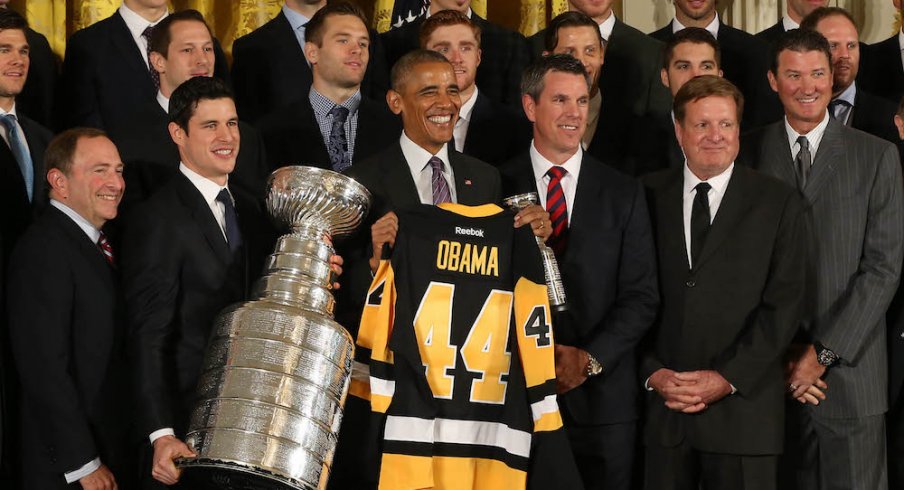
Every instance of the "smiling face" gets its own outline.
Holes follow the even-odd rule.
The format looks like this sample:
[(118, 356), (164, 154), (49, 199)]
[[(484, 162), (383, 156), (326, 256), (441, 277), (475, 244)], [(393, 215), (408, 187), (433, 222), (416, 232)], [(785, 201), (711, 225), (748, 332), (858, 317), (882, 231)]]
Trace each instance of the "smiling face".
[(832, 15), (820, 20), (815, 29), (828, 40), (832, 55), (833, 75), (833, 93), (837, 95), (849, 87), (855, 80), (859, 70), (860, 49), (858, 32), (854, 24), (842, 15)]
[(329, 15), (324, 19), (323, 38), (320, 46), (312, 42), (305, 43), (305, 52), (307, 59), (311, 63), (318, 89), (324, 85), (335, 87), (345, 90), (357, 90), (363, 79), (369, 59), (369, 49), (370, 39), (366, 25), (355, 15)]
[(410, 72), (404, 78), (397, 90), (390, 90), (387, 94), (387, 101), (390, 108), (395, 114), (401, 114), (405, 134), (415, 143), (432, 154), (436, 154), (444, 144), (452, 139), (453, 129), (458, 117), (461, 104), (458, 85), (452, 65), (447, 62), (426, 61), (413, 65)]
[(426, 49), (436, 51), (445, 56), (453, 66), (457, 83), (462, 93), (470, 92), (475, 83), (476, 72), (481, 60), (481, 52), (472, 28), (462, 24), (437, 27), (431, 34), (425, 46)]
[(591, 94), (595, 94), (598, 86), (598, 81), (601, 68), (604, 62), (604, 54), (598, 29), (587, 26), (569, 26), (558, 29), (558, 41), (553, 53), (558, 54), (568, 54), (579, 60), (583, 65), (592, 83)]
[(688, 168), (702, 181), (723, 173), (737, 156), (739, 148), (739, 127), (736, 103), (731, 97), (710, 96), (686, 103), (684, 119), (675, 125), (676, 137), (686, 156)]
[(11, 109), (15, 99), (21, 92), (26, 80), (30, 63), (29, 54), (29, 46), (22, 30), (14, 29), (0, 30), (0, 104), (7, 112)]
[(709, 44), (703, 43), (684, 42), (675, 46), (668, 69), (661, 69), (661, 79), (663, 84), (670, 89), (673, 98), (684, 84), (691, 79), (703, 75), (710, 75), (723, 76), (716, 61), (715, 51)]
[(188, 79), (198, 76), (212, 77), (214, 73), (214, 47), (213, 40), (209, 31), (203, 23), (192, 20), (183, 20), (174, 22), (170, 26), (170, 43), (168, 47), (166, 57), (153, 51), (150, 55), (150, 60), (160, 75), (160, 90), (168, 98), (174, 90)]
[(178, 147), (182, 161), (187, 167), (202, 176), (221, 185), (225, 185), (229, 174), (233, 171), (240, 144), (237, 114), (233, 100), (229, 98), (203, 99), (199, 101), (185, 129), (181, 128), (175, 123), (170, 123), (169, 128), (171, 136)]
[(122, 175), (123, 165), (115, 145), (107, 137), (83, 137), (78, 140), (67, 174), (56, 168), (49, 170), (47, 177), (51, 188), (50, 197), (63, 203), (99, 229), (108, 221), (116, 217), (118, 205), (121, 200), (125, 187)]
[(562, 163), (574, 154), (579, 148), (586, 124), (590, 94), (586, 79), (578, 74), (550, 71), (544, 75), (544, 87), (536, 101), (529, 95), (522, 95), (523, 107), (528, 118), (534, 125), (534, 145), (543, 156), (552, 162), (558, 164)]
[(832, 97), (832, 72), (830, 63), (823, 51), (807, 51), (801, 52), (785, 50), (778, 55), (777, 73), (768, 72), (767, 76), (772, 89), (777, 92), (782, 103), (789, 125), (800, 134), (805, 134), (820, 123), (824, 117), (829, 103)]

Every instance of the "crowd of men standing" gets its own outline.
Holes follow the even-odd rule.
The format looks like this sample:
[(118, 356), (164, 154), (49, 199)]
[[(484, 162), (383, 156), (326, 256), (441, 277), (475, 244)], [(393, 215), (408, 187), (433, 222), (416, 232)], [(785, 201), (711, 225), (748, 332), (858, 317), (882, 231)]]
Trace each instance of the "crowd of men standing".
[[(0, 197), (3, 383), (0, 482), (6, 489), (199, 487), (173, 465), (193, 451), (183, 442), (211, 323), (221, 308), (246, 298), (277, 235), (262, 209), (268, 174), (283, 165), (304, 164), (343, 172), (368, 185), (374, 207), (361, 232), (337, 246), (337, 319), (355, 335), (371, 277), (399, 230), (395, 211), (415, 204), (485, 204), (522, 192), (537, 192), (541, 203), (518, 213), (512, 226), (526, 226), (550, 245), (558, 257), (571, 308), (554, 319), (557, 389), (566, 431), (583, 486), (589, 489), (877, 489), (904, 488), (904, 294), (897, 294), (904, 251), (904, 191), (900, 151), (904, 146), (904, 32), (871, 47), (861, 43), (852, 15), (822, 2), (789, 0), (787, 14), (774, 26), (754, 36), (721, 23), (713, 0), (674, 0), (677, 15), (667, 26), (647, 36), (614, 16), (611, 0), (575, 0), (542, 31), (528, 38), (478, 17), (464, 0), (435, 0), (416, 21), (378, 35), (357, 6), (323, 0), (287, 0), (276, 18), (235, 42), (231, 67), (203, 17), (195, 11), (168, 12), (166, 0), (125, 0), (115, 15), (70, 36), (59, 76), (46, 40), (0, 2)], [(375, 474), (341, 438), (330, 488), (375, 488)]]

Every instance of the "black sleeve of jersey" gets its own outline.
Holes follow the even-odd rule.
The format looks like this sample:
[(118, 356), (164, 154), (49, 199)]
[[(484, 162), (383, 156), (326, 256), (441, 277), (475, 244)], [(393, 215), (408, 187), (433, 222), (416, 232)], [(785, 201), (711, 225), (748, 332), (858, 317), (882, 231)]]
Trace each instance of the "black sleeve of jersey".
[(537, 284), (545, 284), (545, 275), (540, 251), (536, 239), (531, 230), (531, 226), (523, 226), (514, 230), (512, 250), (512, 262), (514, 274), (513, 281), (516, 282), (519, 277), (523, 277)]

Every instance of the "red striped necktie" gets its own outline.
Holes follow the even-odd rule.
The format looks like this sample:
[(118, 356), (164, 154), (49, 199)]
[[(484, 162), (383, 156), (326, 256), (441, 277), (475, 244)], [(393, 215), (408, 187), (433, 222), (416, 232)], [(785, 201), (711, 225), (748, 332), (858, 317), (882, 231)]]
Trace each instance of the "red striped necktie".
[(546, 172), (550, 179), (548, 183), (546, 197), (546, 208), (550, 216), (552, 227), (552, 234), (547, 242), (557, 255), (563, 255), (567, 246), (568, 214), (565, 196), (561, 184), (561, 180), (567, 173), (566, 169), (555, 165)]
[(113, 252), (112, 247), (106, 236), (103, 232), (100, 232), (99, 238), (97, 244), (104, 256), (104, 257), (111, 266), (115, 265)]

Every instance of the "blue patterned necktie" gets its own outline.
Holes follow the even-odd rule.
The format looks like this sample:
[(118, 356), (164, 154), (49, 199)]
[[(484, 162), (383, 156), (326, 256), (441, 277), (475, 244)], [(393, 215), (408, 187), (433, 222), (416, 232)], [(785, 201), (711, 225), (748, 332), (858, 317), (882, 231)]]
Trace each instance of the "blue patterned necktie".
[(333, 170), (340, 173), (352, 165), (351, 164), (348, 153), (348, 144), (345, 126), (349, 113), (349, 109), (345, 107), (337, 105), (330, 110), (329, 115), (332, 116), (332, 124), (329, 137), (328, 152)]
[(433, 204), (436, 205), (444, 203), (451, 202), (451, 193), (447, 181), (442, 173), (444, 162), (439, 158), (434, 156), (429, 160), (429, 164), (432, 168), (432, 184)]
[(0, 121), (7, 130), (8, 140), (9, 146), (17, 162), (25, 183), (27, 195), (30, 202), (33, 200), (34, 184), (34, 173), (31, 157), (20, 132), (16, 120), (16, 116), (11, 114), (0, 115)]
[(237, 219), (237, 213), (231, 196), (227, 188), (223, 188), (218, 195), (216, 200), (224, 205), (225, 228), (225, 233), (228, 245), (231, 252), (235, 253), (242, 244), (242, 239)]

